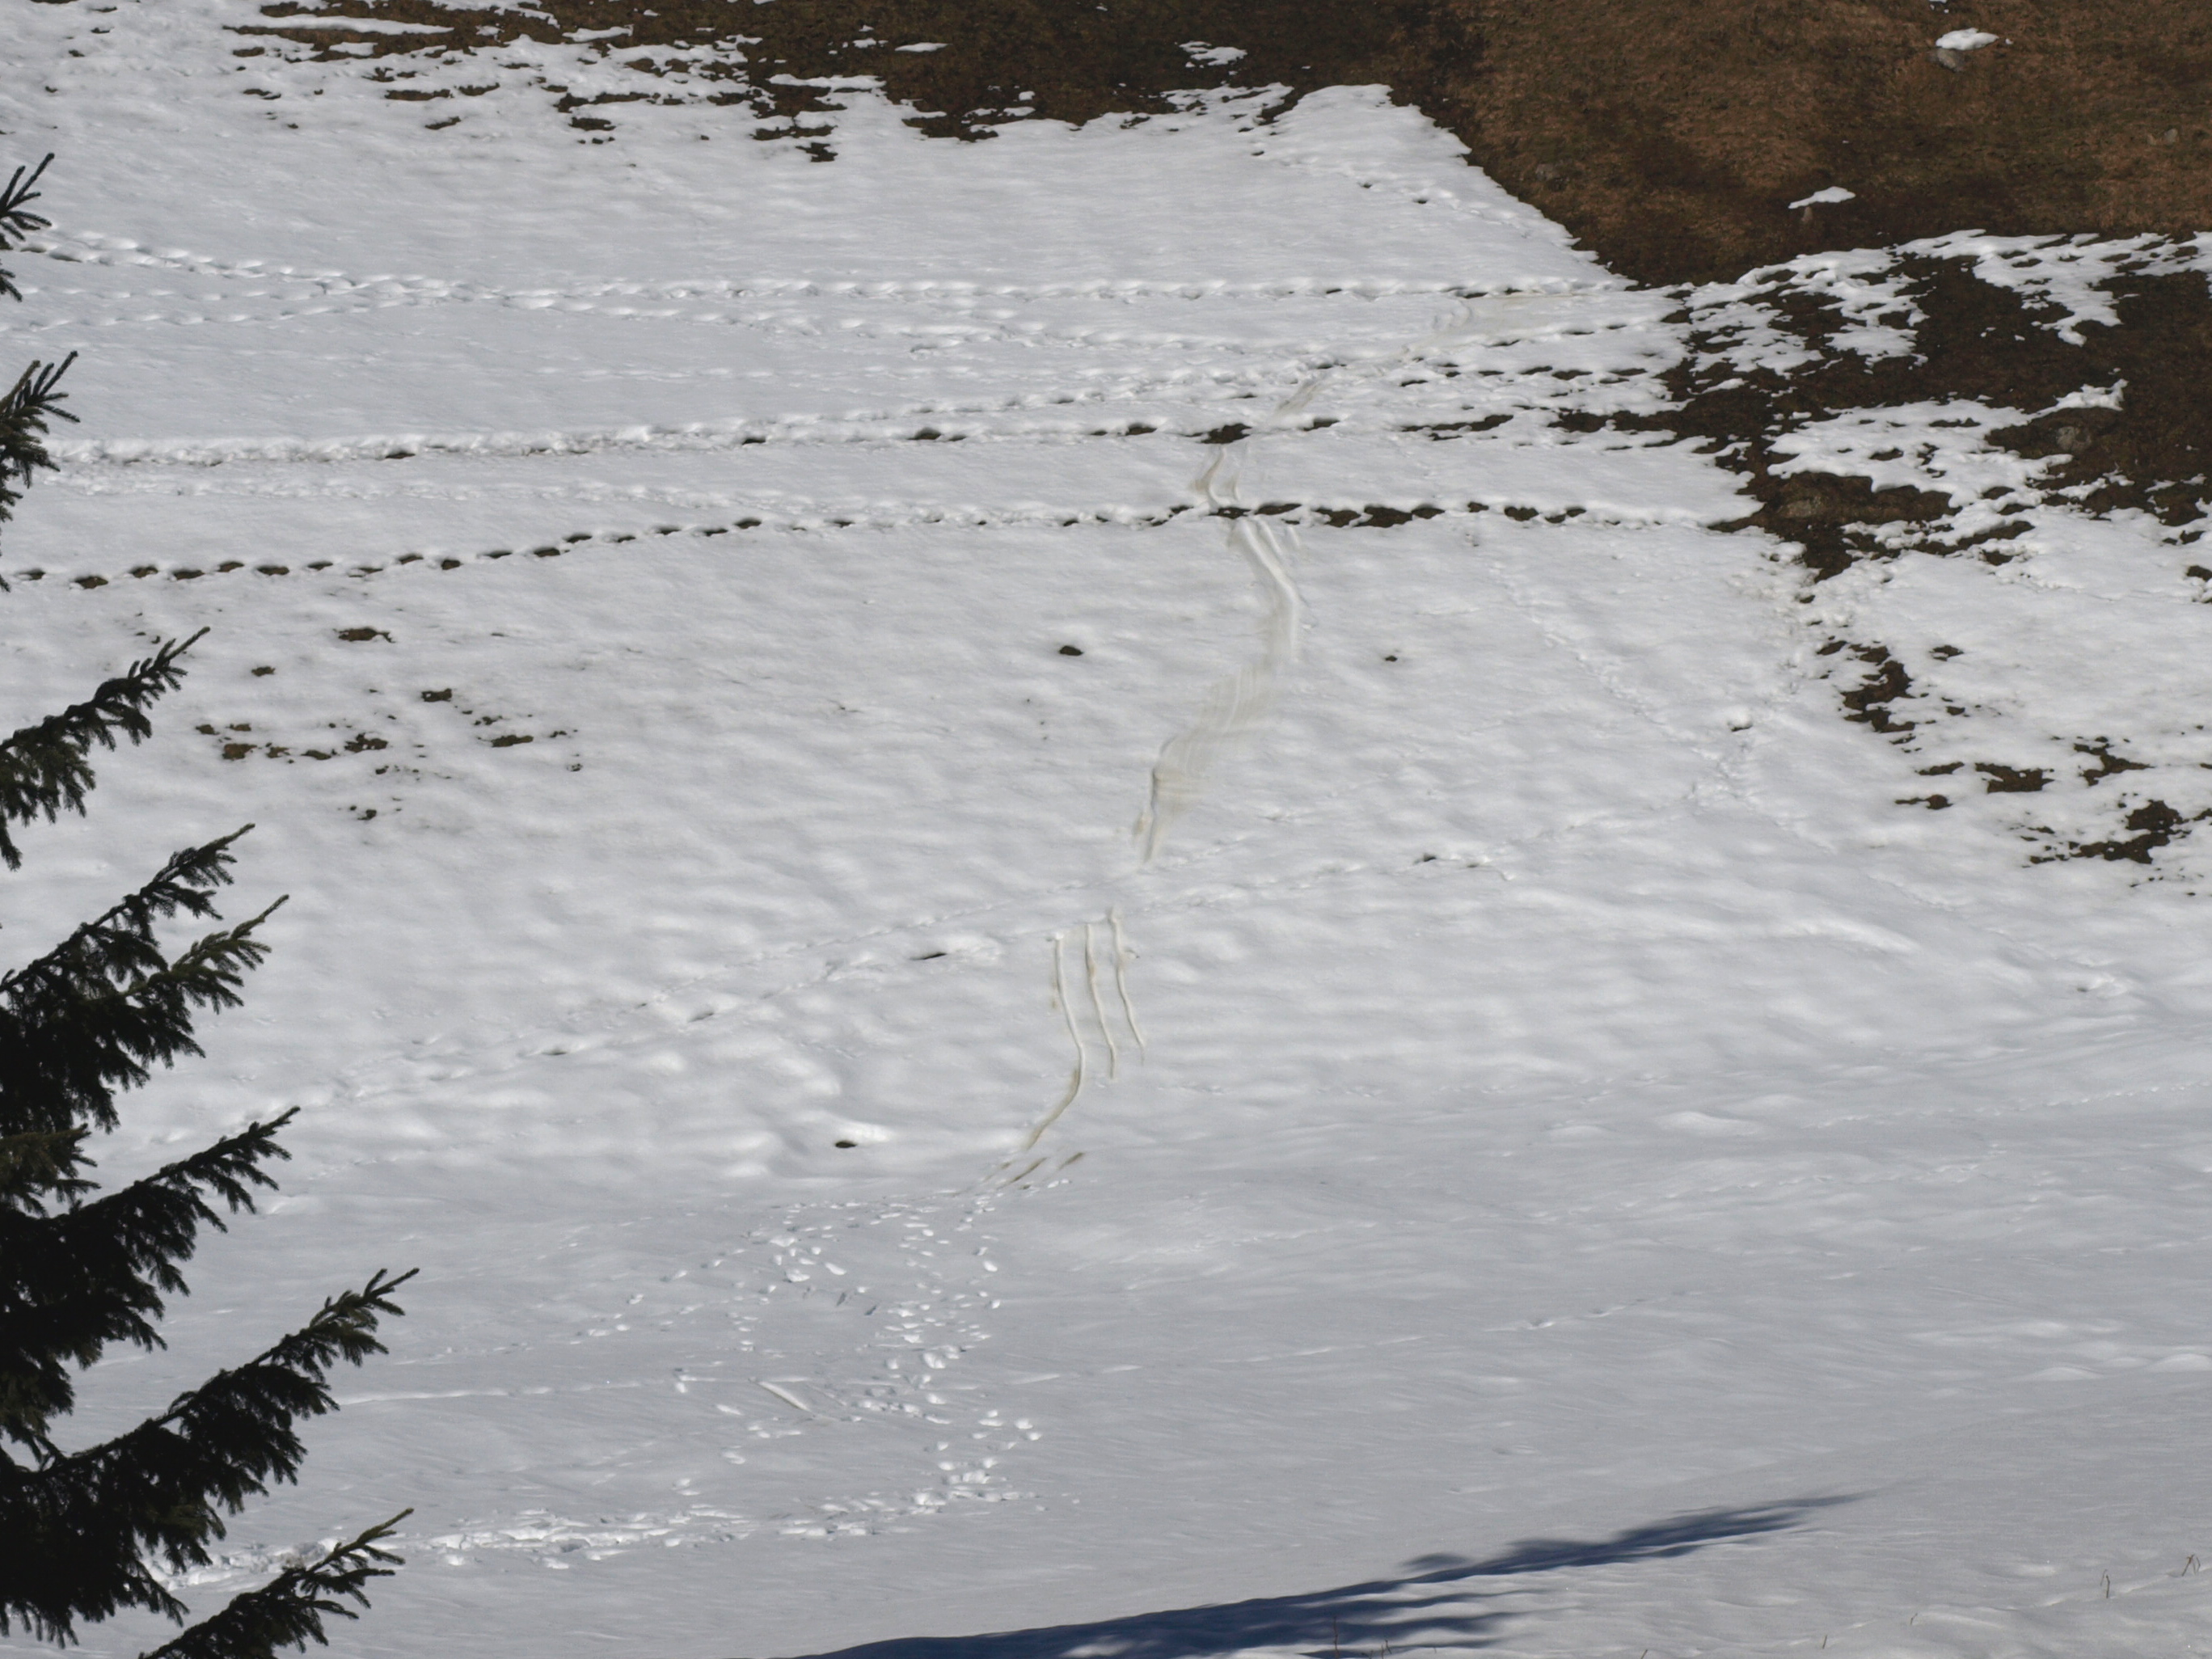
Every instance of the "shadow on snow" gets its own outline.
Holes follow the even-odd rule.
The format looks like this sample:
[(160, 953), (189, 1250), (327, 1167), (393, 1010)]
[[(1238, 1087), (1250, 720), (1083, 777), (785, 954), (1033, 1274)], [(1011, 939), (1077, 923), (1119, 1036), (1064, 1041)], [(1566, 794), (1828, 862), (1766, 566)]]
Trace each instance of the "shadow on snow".
[(1790, 1529), (1814, 1510), (1853, 1500), (1847, 1497), (1826, 1497), (1692, 1513), (1632, 1528), (1598, 1540), (1530, 1539), (1480, 1561), (1448, 1554), (1418, 1557), (1400, 1575), (1302, 1594), (1143, 1613), (1096, 1622), (958, 1637), (895, 1638), (793, 1659), (1197, 1659), (1261, 1647), (1305, 1647), (1315, 1655), (1372, 1653), (1382, 1642), (1484, 1645), (1510, 1612), (1467, 1607), (1474, 1596), (1507, 1594), (1461, 1589), (1468, 1581), (1679, 1557), (1714, 1544)]

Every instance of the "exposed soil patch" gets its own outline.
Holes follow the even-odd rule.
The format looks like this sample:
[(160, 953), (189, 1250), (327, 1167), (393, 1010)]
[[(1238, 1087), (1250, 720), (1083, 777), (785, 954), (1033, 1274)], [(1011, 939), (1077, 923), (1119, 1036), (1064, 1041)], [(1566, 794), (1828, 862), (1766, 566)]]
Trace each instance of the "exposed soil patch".
[[(1080, 123), (1108, 116), (1168, 113), (1173, 92), (1198, 87), (1281, 85), (1301, 92), (1324, 85), (1392, 83), (1426, 73), (1432, 99), (1444, 96), (1436, 68), (1483, 62), (1485, 40), (1474, 14), (1428, 0), (1392, 0), (1343, 9), (1293, 4), (1285, 0), (1118, 0), (1079, 6), (1036, 0), (777, 0), (738, 5), (728, 0), (554, 0), (528, 7), (437, 3), (435, 0), (362, 0), (325, 8), (276, 0), (258, 28), (329, 56), (375, 56), (381, 73), (401, 80), (397, 58), (490, 49), (520, 37), (547, 42), (588, 39), (607, 58), (649, 75), (725, 82), (712, 101), (744, 104), (761, 120), (783, 124), (759, 136), (820, 140), (829, 129), (805, 127), (805, 118), (840, 107), (828, 88), (794, 83), (871, 77), (928, 134), (978, 141), (1012, 119), (1047, 118)], [(378, 35), (284, 26), (284, 18), (325, 12), (425, 25), (451, 32), (441, 35)], [(651, 97), (691, 102), (696, 95), (647, 88), (567, 99), (562, 112)], [(1227, 64), (1194, 58), (1192, 45), (1241, 48)], [(393, 96), (423, 95), (395, 85)]]
[(1886, 733), (1911, 732), (1916, 722), (1897, 718), (1891, 706), (1907, 696), (1913, 684), (1902, 663), (1895, 659), (1886, 647), (1878, 645), (1856, 647), (1856, 655), (1869, 665), (1869, 672), (1857, 685), (1842, 693), (1841, 702), (1849, 712), (1845, 718), (1870, 725), (1875, 731)]
[[(1901, 257), (1886, 272), (1896, 304), (1878, 320), (1908, 335), (1911, 349), (1876, 359), (1838, 347), (1838, 337), (1857, 323), (1827, 290), (1828, 272), (1786, 266), (1703, 295), (1690, 313), (1693, 351), (1668, 374), (1678, 409), (1626, 422), (1695, 437), (1743, 476), (1762, 507), (1747, 520), (1799, 545), (1801, 559), (1819, 576), (1834, 575), (1859, 556), (1893, 557), (1906, 545), (2004, 561), (1990, 546), (2031, 527), (2018, 519), (1936, 543), (1875, 534), (1885, 526), (1928, 526), (1950, 518), (1959, 504), (1947, 493), (1897, 486), (1877, 489), (1870, 478), (1790, 466), (1775, 440), (1813, 422), (1856, 410), (1966, 400), (2033, 411), (2027, 421), (1989, 429), (1985, 441), (2023, 458), (2050, 461), (2037, 485), (2007, 505), (2060, 496), (2094, 511), (2140, 506), (2172, 526), (2203, 518), (2212, 491), (2212, 403), (2201, 392), (2212, 353), (2212, 288), (2201, 270), (2154, 272), (2148, 252), (2090, 284), (2110, 299), (2119, 325), (2084, 319), (2061, 331), (2067, 314), (2052, 302), (1981, 279), (1973, 258)], [(1750, 314), (1760, 328), (1803, 342), (1809, 359), (1785, 368), (1760, 362), (1741, 349)]]
[[(1480, 64), (1443, 68), (1437, 88), (1407, 89), (1462, 137), (1498, 180), (1574, 230), (1616, 268), (1650, 281), (1727, 278), (1750, 266), (1825, 247), (1886, 245), (1974, 226), (1996, 234), (2194, 232), (2212, 221), (2212, 10), (2192, 0), (2146, 0), (2087, 8), (2070, 0), (1965, 0), (1940, 9), (1916, 0), (1493, 0), (1479, 8), (1486, 53)], [(1932, 43), (1943, 32), (1970, 27), (1996, 33), (2002, 43), (1940, 62)], [(1833, 186), (1855, 198), (1790, 210), (1787, 204)]]
[(2043, 769), (2021, 769), (1993, 763), (1978, 763), (1975, 769), (1986, 776), (1986, 792), (1990, 793), (2040, 792), (2050, 781), (2050, 773)]
[[(1986, 759), (1952, 759), (1915, 767), (1917, 777), (1944, 781), (1942, 792), (1899, 797), (1896, 805), (1942, 811), (1978, 796), (2044, 796), (2033, 808), (2069, 822), (2066, 827), (2013, 817), (2005, 828), (2030, 843), (2033, 864), (2073, 859), (2156, 865), (2160, 851), (2186, 841), (2199, 824), (2212, 818), (2212, 809), (2190, 810), (2206, 793), (2199, 781), (2206, 763), (2172, 754), (2159, 764), (2130, 757), (2118, 739), (2099, 737), (2068, 741), (2046, 730), (2024, 732), (2002, 718), (1984, 728), (1975, 720), (1991, 712), (1949, 701), (1945, 689), (1925, 678), (1962, 653), (1948, 647), (1928, 650), (1911, 669), (1887, 646), (1830, 638), (1814, 653), (1835, 660), (1822, 676), (1833, 683), (1844, 717), (1878, 732), (1906, 754), (1923, 754), (1932, 740), (1955, 751), (1965, 744), (2035, 747), (2053, 757), (2046, 765)], [(2169, 792), (2183, 796), (2181, 807), (2161, 797)], [(2140, 781), (2126, 775), (2152, 774)]]
[[(2152, 864), (2154, 853), (2188, 833), (2187, 823), (2181, 814), (2164, 801), (2153, 799), (2128, 814), (2124, 823), (2134, 833), (2127, 837), (2073, 844), (2064, 856)], [(2212, 814), (2200, 812), (2197, 817), (2199, 820)]]
[(2131, 771), (2149, 770), (2145, 764), (2113, 753), (2109, 741), (2101, 738), (2094, 743), (2074, 744), (2075, 752), (2090, 757), (2096, 763), (2093, 768), (2084, 769), (2081, 775), (2084, 784), (2094, 786), (2107, 778)]

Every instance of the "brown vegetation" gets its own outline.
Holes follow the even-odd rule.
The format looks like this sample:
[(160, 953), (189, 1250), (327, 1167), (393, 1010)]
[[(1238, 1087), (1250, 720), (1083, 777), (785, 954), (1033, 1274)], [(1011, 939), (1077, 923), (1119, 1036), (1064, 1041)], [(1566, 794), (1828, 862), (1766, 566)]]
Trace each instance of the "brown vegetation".
[[(2142, 0), (2092, 7), (2065, 0), (1491, 0), (1481, 5), (1486, 58), (1445, 76), (1429, 105), (1501, 182), (1571, 228), (1619, 270), (1648, 280), (1718, 279), (1805, 251), (1890, 243), (1971, 227), (2001, 234), (2191, 232), (2212, 227), (2212, 9), (2193, 0)], [(1967, 27), (2002, 39), (1975, 52), (1937, 54), (1936, 39)], [(1855, 191), (1854, 201), (1790, 212), (1788, 204), (1832, 185)]]

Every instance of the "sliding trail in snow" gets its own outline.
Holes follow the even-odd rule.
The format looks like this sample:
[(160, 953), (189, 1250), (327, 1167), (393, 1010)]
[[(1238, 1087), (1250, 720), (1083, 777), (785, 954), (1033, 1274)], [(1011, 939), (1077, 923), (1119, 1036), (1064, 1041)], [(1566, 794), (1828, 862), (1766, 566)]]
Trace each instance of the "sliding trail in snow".
[[(1174, 828), (1206, 796), (1224, 769), (1261, 732), (1281, 702), (1299, 659), (1308, 608), (1297, 576), (1300, 543), (1282, 504), (1263, 513), (1241, 490), (1243, 475), (1257, 441), (1276, 440), (1278, 453), (1296, 456), (1297, 434), (1313, 431), (1312, 407), (1325, 392), (1348, 381), (1378, 386), (1402, 377), (1431, 355), (1448, 355), (1485, 333), (1479, 319), (1484, 306), (1510, 309), (1522, 296), (1467, 300), (1404, 345), (1316, 374), (1249, 425), (1240, 423), (1212, 443), (1208, 463), (1189, 486), (1208, 516), (1225, 521), (1224, 546), (1249, 571), (1260, 618), (1253, 655), (1207, 689), (1189, 723), (1163, 744), (1150, 771), (1146, 803), (1133, 828), (1139, 872), (1158, 860)], [(1099, 995), (1094, 936), (1103, 924), (1086, 921), (1080, 933), (1088, 1004), (1070, 994), (1065, 966), (1067, 932), (1052, 938), (1052, 1001), (1065, 1018), (1075, 1059), (1066, 1089), (1000, 1170), (1013, 1170), (1069, 1112), (1094, 1079), (1093, 1049), (1104, 1050), (1106, 1082), (1119, 1073), (1114, 1021)], [(1123, 937), (1121, 905), (1115, 904), (1103, 925), (1111, 932), (1110, 961), (1123, 1030), (1137, 1030), (1126, 972), (1133, 953)], [(1271, 489), (1297, 499), (1296, 467), (1278, 465), (1270, 477)], [(1342, 362), (1341, 356), (1316, 347), (1314, 358)]]

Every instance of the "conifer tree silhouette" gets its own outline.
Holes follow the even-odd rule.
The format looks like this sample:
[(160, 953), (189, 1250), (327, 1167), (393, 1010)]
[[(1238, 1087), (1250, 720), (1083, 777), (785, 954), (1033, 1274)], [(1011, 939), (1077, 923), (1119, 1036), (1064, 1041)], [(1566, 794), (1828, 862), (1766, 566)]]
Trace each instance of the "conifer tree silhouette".
[[(57, 364), (33, 361), (0, 401), (0, 524), (8, 520), (37, 468), (52, 465), (41, 441), (52, 419), (75, 420), (75, 416), (58, 406), (65, 395), (55, 388), (76, 357), (74, 353)], [(19, 246), (28, 232), (46, 228), (48, 221), (28, 210), (27, 204), (39, 197), (35, 185), (52, 158), (50, 154), (33, 168), (17, 167), (0, 195), (0, 254)], [(0, 297), (22, 298), (9, 272), (0, 269)]]
[[(231, 848), (252, 826), (175, 854), (147, 883), (34, 960), (0, 975), (0, 1631), (67, 1644), (79, 1625), (137, 1607), (183, 1622), (187, 1610), (160, 1576), (207, 1564), (228, 1516), (276, 1481), (293, 1481), (305, 1453), (295, 1424), (335, 1408), (326, 1380), (334, 1365), (383, 1352), (374, 1333), (410, 1274), (375, 1273), (365, 1286), (329, 1299), (305, 1325), (248, 1360), (180, 1395), (161, 1413), (103, 1443), (66, 1451), (51, 1430), (76, 1404), (74, 1376), (116, 1343), (161, 1346), (155, 1326), (204, 1225), (217, 1228), (275, 1182), (263, 1165), (287, 1156), (276, 1139), (295, 1112), (247, 1127), (128, 1186), (101, 1194), (88, 1177), (88, 1138), (118, 1127), (115, 1096), (198, 1048), (191, 1036), (195, 1015), (237, 1005), (241, 978), (267, 953), (256, 932), (277, 906), (166, 955), (156, 927), (173, 916), (215, 917), (211, 892), (230, 881)], [(149, 735), (149, 708), (179, 684), (194, 636), (160, 646), (74, 706), (0, 739), (0, 863), (12, 872), (23, 862), (11, 828), (82, 811), (94, 781), (90, 753)], [(145, 1659), (265, 1659), (278, 1649), (324, 1642), (327, 1616), (356, 1617), (370, 1580), (388, 1575), (399, 1559), (381, 1546), (406, 1511), (285, 1571), (173, 1638)], [(39, 468), (52, 465), (40, 441), (58, 409), (64, 361), (28, 368), (0, 404), (0, 520), (7, 517)], [(27, 210), (46, 161), (0, 189), (0, 253), (46, 222)], [(21, 295), (0, 270), (0, 295)]]

